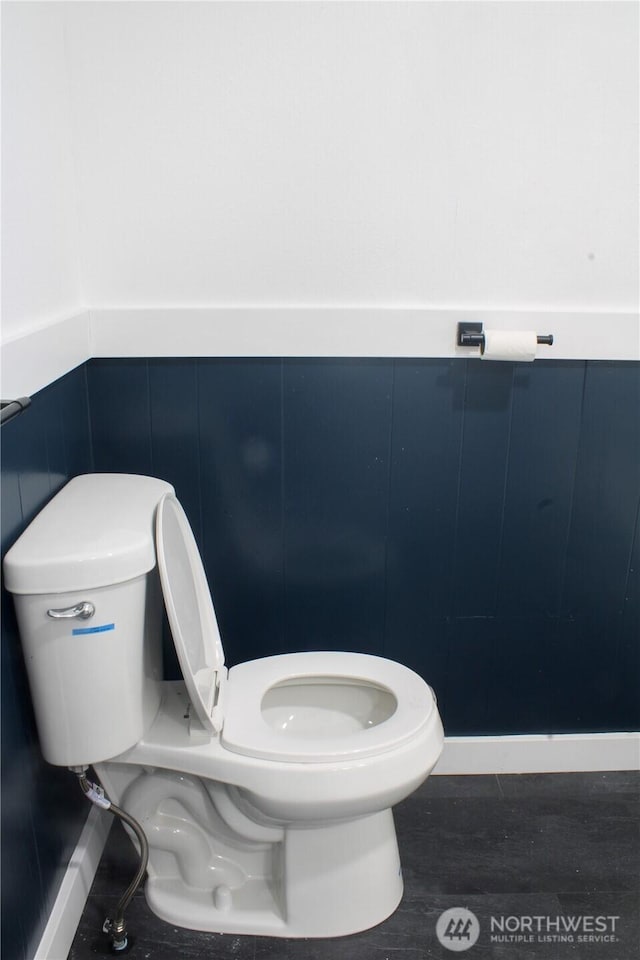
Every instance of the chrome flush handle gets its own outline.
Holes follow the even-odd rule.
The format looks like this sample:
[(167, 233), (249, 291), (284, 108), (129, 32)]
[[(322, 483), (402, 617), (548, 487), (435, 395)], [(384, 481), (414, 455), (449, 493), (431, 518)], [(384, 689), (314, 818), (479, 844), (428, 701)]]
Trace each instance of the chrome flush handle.
[(86, 601), (67, 608), (51, 609), (47, 610), (47, 616), (53, 619), (69, 619), (73, 618), (85, 620), (93, 616), (95, 612), (95, 606), (91, 603)]

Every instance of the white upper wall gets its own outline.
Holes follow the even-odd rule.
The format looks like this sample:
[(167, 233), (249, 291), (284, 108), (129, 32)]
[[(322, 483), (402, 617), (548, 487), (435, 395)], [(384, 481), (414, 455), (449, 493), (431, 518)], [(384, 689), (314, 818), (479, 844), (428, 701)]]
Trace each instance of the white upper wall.
[(454, 341), (457, 319), (482, 319), (487, 327), (555, 334), (554, 347), (540, 347), (540, 357), (639, 359), (638, 286), (638, 4), (621, 2), (478, 3), (379, 3), (3, 2), (2, 9), (2, 141), (3, 395), (31, 394), (90, 356), (188, 355), (468, 356)]
[[(636, 3), (303, 3), (92, 3), (65, 4), (86, 299), (91, 306), (324, 305), (421, 305), (606, 310), (638, 309), (638, 9)], [(36, 146), (50, 136), (59, 155), (39, 162), (61, 168), (67, 129), (48, 111), (62, 96), (57, 50), (33, 50), (33, 39), (11, 55), (29, 65), (42, 58), (37, 91), (52, 84), (38, 111), (46, 130), (30, 132)], [(69, 233), (63, 208), (70, 199), (66, 178), (45, 226), (44, 241), (57, 217)], [(21, 192), (13, 204), (39, 226), (34, 198)], [(24, 261), (36, 229), (25, 230), (14, 258)]]
[(76, 195), (73, 166), (64, 31), (64, 11), (59, 3), (39, 4), (2, 2), (2, 335), (4, 340), (78, 312), (81, 303), (78, 255)]

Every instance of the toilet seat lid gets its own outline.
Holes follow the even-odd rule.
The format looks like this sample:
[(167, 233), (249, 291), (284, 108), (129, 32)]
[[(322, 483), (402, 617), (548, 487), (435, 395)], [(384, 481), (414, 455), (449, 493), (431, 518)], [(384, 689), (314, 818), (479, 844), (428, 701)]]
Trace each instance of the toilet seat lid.
[(206, 729), (219, 732), (223, 723), (221, 695), (226, 675), (224, 652), (210, 592), (199, 551), (187, 517), (177, 498), (171, 494), (166, 494), (159, 503), (156, 516), (156, 545), (158, 565), (165, 605), (180, 666), (191, 702), (200, 720)]

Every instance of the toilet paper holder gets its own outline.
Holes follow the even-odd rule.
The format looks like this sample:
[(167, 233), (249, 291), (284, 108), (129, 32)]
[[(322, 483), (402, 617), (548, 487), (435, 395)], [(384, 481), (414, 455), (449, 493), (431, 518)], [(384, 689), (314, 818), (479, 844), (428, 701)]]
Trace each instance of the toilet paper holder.
[[(485, 339), (482, 322), (459, 322), (457, 325), (457, 346), (474, 347), (479, 346), (483, 352), (485, 344)], [(546, 335), (537, 335), (537, 344), (553, 345), (554, 339), (552, 334)]]

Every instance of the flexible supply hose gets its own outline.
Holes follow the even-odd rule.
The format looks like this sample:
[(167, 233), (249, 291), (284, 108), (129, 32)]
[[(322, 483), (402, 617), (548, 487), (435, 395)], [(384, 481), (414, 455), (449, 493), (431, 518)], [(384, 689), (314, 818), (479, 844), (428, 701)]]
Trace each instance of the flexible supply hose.
[(102, 930), (112, 937), (112, 948), (115, 953), (124, 952), (129, 944), (124, 913), (143, 879), (147, 869), (149, 849), (147, 839), (141, 825), (124, 810), (113, 803), (106, 797), (102, 788), (88, 780), (85, 769), (74, 769), (84, 794), (92, 803), (110, 812), (130, 827), (136, 836), (140, 846), (140, 860), (137, 872), (126, 890), (118, 902), (113, 918), (107, 918)]

